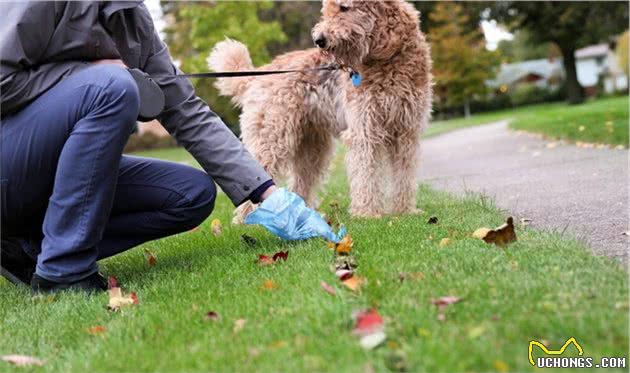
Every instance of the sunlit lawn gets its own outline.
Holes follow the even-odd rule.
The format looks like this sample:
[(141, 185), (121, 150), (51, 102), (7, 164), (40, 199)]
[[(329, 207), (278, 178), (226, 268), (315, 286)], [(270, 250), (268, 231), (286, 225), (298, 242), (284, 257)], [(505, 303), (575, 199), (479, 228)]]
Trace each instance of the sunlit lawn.
[(627, 95), (622, 97), (608, 98), (589, 101), (583, 105), (570, 106), (565, 103), (541, 104), (494, 112), (477, 114), (468, 119), (459, 119), (433, 122), (427, 132), (426, 136), (432, 136), (460, 128), (483, 124), (505, 119), (510, 119), (510, 126), (514, 129), (544, 134), (548, 139), (560, 139), (572, 142), (585, 142), (628, 146), (628, 107), (629, 103)]
[[(475, 197), (460, 200), (421, 186), (418, 203), (424, 215), (375, 220), (351, 219), (346, 212), (349, 202), (341, 157), (337, 157), (335, 172), (321, 193), (322, 210), (346, 223), (354, 239), (354, 253), (359, 263), (358, 274), (367, 278), (368, 284), (357, 294), (345, 289), (330, 270), (332, 254), (322, 240), (293, 243), (283, 242), (257, 227), (230, 226), (232, 208), (224, 194), (219, 197), (213, 217), (223, 221), (223, 234), (218, 238), (211, 234), (208, 220), (198, 230), (144, 245), (157, 255), (157, 264), (149, 267), (141, 247), (101, 263), (102, 272), (117, 277), (124, 289), (138, 292), (139, 304), (114, 314), (106, 309), (107, 294), (89, 297), (67, 293), (53, 298), (32, 298), (28, 291), (0, 281), (0, 355), (17, 353), (36, 356), (47, 361), (42, 368), (18, 369), (0, 361), (0, 371), (84, 372), (203, 371), (232, 372), (298, 372), (309, 371), (348, 372), (384, 371), (402, 366), (411, 371), (532, 371), (526, 352), (530, 339), (544, 341), (551, 348), (558, 348), (572, 335), (582, 344), (585, 356), (628, 356), (628, 278), (621, 266), (605, 258), (592, 256), (581, 244), (558, 235), (539, 232), (518, 226), (518, 241), (503, 250), (469, 236), (477, 227), (501, 225), (506, 216), (486, 199)], [(364, 351), (350, 331), (352, 312), (373, 306), (385, 317), (388, 342), (375, 350)], [(273, 253), (282, 248), (291, 251), (286, 262), (263, 268), (255, 264), (258, 254)], [(462, 296), (464, 300), (445, 309), (446, 321), (437, 321), (437, 310), (429, 300), (446, 295)], [(194, 163), (181, 149), (154, 151), (151, 155)], [(256, 247), (247, 246), (239, 238), (244, 232), (258, 240)], [(319, 287), (322, 280), (335, 287), (337, 295), (333, 297)], [(219, 321), (208, 321), (203, 317), (211, 310), (221, 315)], [(106, 331), (97, 335), (88, 334), (88, 327), (103, 326)], [(401, 282), (399, 273), (423, 273)], [(242, 331), (233, 331), (237, 319), (246, 320)], [(278, 287), (267, 291), (261, 286), (268, 279)], [(439, 224), (427, 225), (428, 216), (438, 216)], [(448, 236), (451, 243), (441, 248), (439, 242)], [(338, 201), (339, 209), (330, 206), (331, 201)]]

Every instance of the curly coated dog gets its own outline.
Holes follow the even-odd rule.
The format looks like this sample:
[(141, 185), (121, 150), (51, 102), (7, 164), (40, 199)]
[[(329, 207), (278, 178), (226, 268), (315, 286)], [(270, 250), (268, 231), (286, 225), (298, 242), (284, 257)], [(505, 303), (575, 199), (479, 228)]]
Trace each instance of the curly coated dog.
[[(432, 83), (430, 49), (419, 27), (419, 14), (412, 5), (402, 0), (380, 1), (324, 0), (321, 19), (311, 32), (317, 48), (283, 54), (258, 70), (291, 69), (310, 69), (334, 63), (341, 64), (360, 74), (360, 85), (347, 70), (311, 71), (262, 77), (230, 78), (219, 79), (216, 84), (222, 95), (231, 96), (234, 104), (242, 108), (241, 121), (242, 139), (246, 147), (274, 178), (290, 175), (289, 188), (303, 197), (309, 204), (313, 205), (316, 188), (325, 175), (333, 154), (335, 137), (341, 137), (347, 148), (346, 163), (351, 192), (351, 213), (356, 216), (377, 217), (385, 213), (402, 214), (416, 212), (416, 175), (418, 164), (417, 156), (421, 132), (430, 118), (432, 99)], [(248, 50), (243, 44), (229, 39), (217, 44), (207, 60), (210, 68), (216, 71), (236, 71), (253, 69)], [(241, 221), (254, 207), (247, 204), (236, 210), (235, 222)], [(391, 203), (386, 203), (385, 182), (390, 183)]]

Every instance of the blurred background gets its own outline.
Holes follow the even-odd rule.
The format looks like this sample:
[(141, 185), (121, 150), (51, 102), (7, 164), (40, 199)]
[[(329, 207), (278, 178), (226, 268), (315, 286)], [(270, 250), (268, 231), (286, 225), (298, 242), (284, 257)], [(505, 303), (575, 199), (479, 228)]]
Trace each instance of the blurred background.
[[(435, 84), (434, 120), (443, 120), (546, 102), (565, 102), (569, 105), (577, 105), (602, 97), (628, 94), (628, 2), (533, 2), (511, 1), (489, 2), (436, 2), (424, 1), (413, 3), (421, 13), (421, 28), (431, 43)], [(297, 1), (269, 2), (218, 1), (196, 2), (151, 0), (146, 3), (177, 64), (186, 72), (207, 71), (205, 59), (214, 45), (227, 36), (246, 43), (257, 66), (266, 63), (282, 52), (313, 47), (310, 32), (320, 15), (321, 3)], [(199, 94), (224, 120), (233, 131), (238, 134), (238, 112), (226, 98), (219, 97), (211, 79), (198, 79), (193, 81)], [(141, 126), (140, 134), (131, 139), (127, 151), (172, 146), (173, 141), (157, 122)]]

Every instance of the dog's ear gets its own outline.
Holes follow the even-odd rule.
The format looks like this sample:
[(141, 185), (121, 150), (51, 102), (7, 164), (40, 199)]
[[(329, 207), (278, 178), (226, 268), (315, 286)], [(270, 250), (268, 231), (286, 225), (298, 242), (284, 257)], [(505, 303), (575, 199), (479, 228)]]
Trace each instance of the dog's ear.
[(403, 0), (391, 1), (375, 2), (377, 7), (374, 11), (376, 18), (376, 22), (371, 37), (371, 47), (370, 54), (372, 58), (382, 60), (388, 59), (401, 50), (407, 42), (415, 38), (419, 29), (419, 14), (415, 7)]

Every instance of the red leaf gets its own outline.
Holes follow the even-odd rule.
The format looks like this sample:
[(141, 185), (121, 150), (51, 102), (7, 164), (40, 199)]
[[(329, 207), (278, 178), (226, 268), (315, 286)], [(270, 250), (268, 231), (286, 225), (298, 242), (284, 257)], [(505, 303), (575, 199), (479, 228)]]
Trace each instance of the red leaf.
[(89, 328), (88, 327), (87, 332), (90, 334), (95, 335), (103, 333), (107, 330), (106, 329), (104, 326), (94, 326)]
[(321, 281), (320, 284), (323, 290), (333, 296), (336, 296), (336, 292), (334, 288), (333, 289), (330, 285), (323, 281)]
[(279, 260), (281, 259), (285, 261), (287, 260), (289, 252), (288, 253), (288, 250), (284, 252), (282, 251), (280, 251), (274, 254), (272, 259), (273, 259), (274, 262)]
[(113, 276), (109, 276), (108, 279), (108, 289), (110, 289), (120, 287), (117, 279)]
[(258, 264), (262, 266), (274, 264), (274, 260), (271, 258), (265, 255), (259, 255)]
[(205, 319), (208, 320), (216, 321), (219, 320), (220, 317), (218, 313), (214, 311), (210, 311), (205, 315)]
[(138, 300), (136, 292), (132, 292), (130, 295), (131, 299), (133, 300), (133, 304), (136, 305), (138, 304)]
[(374, 333), (377, 331), (382, 330), (384, 322), (383, 318), (382, 318), (374, 308), (369, 310), (359, 312), (356, 316), (356, 322), (353, 330), (353, 334), (362, 336)]

